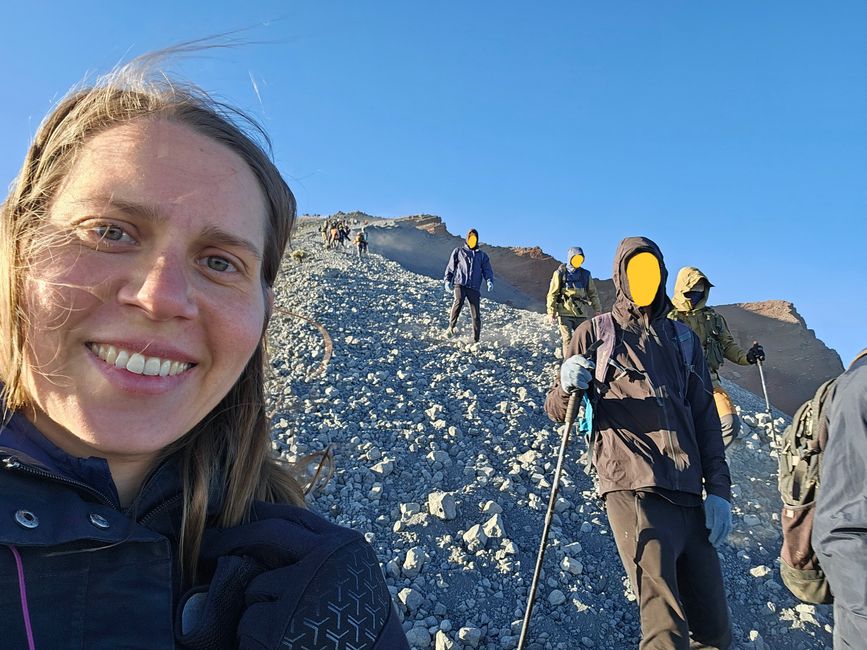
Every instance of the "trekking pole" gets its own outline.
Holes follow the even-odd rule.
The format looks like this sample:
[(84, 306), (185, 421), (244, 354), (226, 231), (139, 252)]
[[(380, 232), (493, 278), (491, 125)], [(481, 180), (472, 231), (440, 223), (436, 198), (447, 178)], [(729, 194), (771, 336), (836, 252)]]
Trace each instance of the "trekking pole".
[[(773, 414), (769, 400), (763, 369), (763, 362), (756, 358), (756, 364), (759, 370), (760, 376), (766, 407), (766, 412), (770, 419), (772, 436), (775, 445), (778, 450), (780, 449), (779, 441), (777, 437)], [(754, 341), (754, 345), (758, 342)]]
[[(523, 650), (531, 616), (548, 537), (551, 522), (557, 497), (562, 467), (570, 434), (578, 408), (580, 391), (572, 391), (569, 398), (555, 473), (541, 540), (529, 593), (517, 650)], [(591, 355), (603, 341), (599, 340), (589, 347), (585, 355)]]

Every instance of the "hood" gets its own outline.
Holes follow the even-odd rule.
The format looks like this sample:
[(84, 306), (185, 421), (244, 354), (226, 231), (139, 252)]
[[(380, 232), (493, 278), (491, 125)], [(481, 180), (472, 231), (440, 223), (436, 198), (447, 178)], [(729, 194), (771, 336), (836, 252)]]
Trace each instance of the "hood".
[(665, 287), (667, 280), (667, 272), (661, 250), (652, 240), (644, 237), (628, 237), (621, 241), (615, 254), (613, 269), (613, 281), (615, 288), (615, 300), (612, 312), (616, 320), (624, 326), (633, 321), (639, 321), (642, 317), (641, 308), (634, 303), (629, 293), (627, 284), (626, 263), (629, 258), (640, 252), (649, 252), (655, 256), (659, 262), (661, 274), (660, 286), (654, 299), (650, 306), (646, 308), (651, 321), (664, 318), (672, 308), (672, 304), (665, 292)]
[(579, 255), (584, 256), (583, 249), (580, 247), (572, 247), (568, 249), (566, 261), (566, 266), (567, 270), (571, 273), (577, 270), (571, 264), (571, 260), (574, 255)]
[[(678, 273), (674, 288), (674, 292), (671, 300), (675, 308), (679, 311), (687, 312), (697, 310), (705, 307), (709, 296), (709, 288), (714, 286), (703, 272), (699, 269), (695, 267), (682, 267)], [(692, 291), (703, 281), (707, 286), (702, 299), (694, 308), (685, 296), (686, 293)]]

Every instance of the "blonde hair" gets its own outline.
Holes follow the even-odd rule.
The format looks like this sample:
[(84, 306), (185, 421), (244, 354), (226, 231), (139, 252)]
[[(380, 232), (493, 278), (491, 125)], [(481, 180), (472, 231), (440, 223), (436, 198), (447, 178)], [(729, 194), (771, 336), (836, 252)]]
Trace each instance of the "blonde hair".
[[(0, 210), (0, 377), (6, 409), (13, 412), (30, 402), (22, 378), (28, 334), (23, 292), (29, 262), (35, 249), (51, 245), (37, 237), (55, 195), (86, 141), (108, 128), (137, 119), (163, 119), (186, 126), (225, 145), (245, 161), (259, 183), (265, 197), (268, 216), (262, 267), (263, 292), (273, 286), (296, 218), (296, 199), (271, 159), (268, 135), (252, 118), (191, 85), (178, 83), (156, 69), (154, 63), (165, 58), (165, 52), (138, 58), (85, 87), (72, 90), (42, 122), (25, 157), (22, 168)], [(267, 357), (264, 330), (261, 341), (232, 389), (211, 412), (189, 432), (162, 452), (163, 457), (177, 453), (182, 462), (183, 498), (180, 559), (186, 579), (194, 579), (210, 498), (221, 502), (216, 525), (226, 528), (246, 520), (255, 499), (304, 505), (304, 497), (298, 481), (272, 454), (264, 386)]]

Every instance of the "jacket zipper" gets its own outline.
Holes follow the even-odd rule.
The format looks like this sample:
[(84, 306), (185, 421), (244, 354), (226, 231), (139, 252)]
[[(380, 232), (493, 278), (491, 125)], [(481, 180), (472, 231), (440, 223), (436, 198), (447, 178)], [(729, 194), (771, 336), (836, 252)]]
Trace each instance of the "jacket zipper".
[[(22, 463), (13, 456), (6, 456), (2, 460), (4, 466), (8, 469), (17, 471), (63, 484), (82, 490), (95, 497), (102, 504), (108, 506), (117, 511), (123, 513), (123, 509), (111, 499), (89, 485)], [(165, 510), (176, 505), (182, 498), (181, 493), (176, 495), (156, 506), (135, 521), (143, 525)]]
[[(675, 444), (668, 415), (666, 402), (664, 397), (660, 394), (660, 390), (655, 386), (650, 376), (653, 370), (653, 346), (656, 342), (656, 337), (651, 341), (651, 332), (649, 314), (643, 314), (642, 323), (644, 330), (642, 334), (645, 340), (645, 346), (648, 352), (648, 359), (651, 363), (647, 377), (651, 389), (662, 414), (663, 425), (666, 432), (668, 455), (673, 461), (676, 470), (680, 472), (685, 469), (680, 456), (681, 449)], [(674, 478), (675, 484), (675, 489), (679, 489), (679, 475), (675, 474)]]
[(50, 480), (73, 487), (86, 492), (91, 495), (97, 498), (100, 503), (121, 512), (120, 506), (111, 499), (92, 487), (84, 483), (71, 479), (28, 465), (21, 463), (18, 459), (13, 456), (7, 456), (2, 459), (4, 465), (7, 469), (16, 470), (34, 476)]
[(162, 513), (163, 511), (175, 506), (182, 498), (182, 494), (177, 494), (153, 508), (136, 521), (141, 525), (145, 525), (157, 515)]

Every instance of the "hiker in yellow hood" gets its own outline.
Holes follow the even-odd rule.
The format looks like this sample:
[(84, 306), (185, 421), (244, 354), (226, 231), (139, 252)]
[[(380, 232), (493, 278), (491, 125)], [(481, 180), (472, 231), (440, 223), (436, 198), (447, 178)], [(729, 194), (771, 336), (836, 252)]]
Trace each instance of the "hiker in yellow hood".
[(548, 315), (552, 322), (558, 323), (562, 340), (563, 358), (565, 360), (573, 332), (584, 321), (601, 311), (601, 305), (595, 285), (590, 272), (582, 266), (584, 261), (584, 253), (580, 247), (573, 247), (568, 250), (566, 263), (559, 266), (552, 275), (546, 301)]
[(756, 342), (746, 353), (734, 339), (723, 316), (707, 305), (710, 287), (714, 286), (703, 272), (695, 267), (684, 267), (679, 270), (676, 280), (672, 300), (675, 309), (669, 313), (669, 318), (683, 322), (696, 333), (703, 347), (714, 389), (714, 397), (722, 428), (723, 439), (726, 449), (736, 439), (740, 430), (740, 422), (735, 408), (728, 394), (722, 387), (718, 371), (726, 359), (741, 365), (755, 364), (757, 360), (764, 361), (765, 355), (761, 346)]

